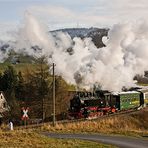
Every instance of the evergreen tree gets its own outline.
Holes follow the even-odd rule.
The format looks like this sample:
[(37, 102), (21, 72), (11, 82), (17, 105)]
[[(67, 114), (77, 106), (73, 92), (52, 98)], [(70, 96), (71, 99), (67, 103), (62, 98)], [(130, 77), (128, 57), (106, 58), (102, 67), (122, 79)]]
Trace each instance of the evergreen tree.
[(19, 71), (18, 76), (18, 80), (17, 85), (15, 91), (15, 95), (18, 100), (25, 101), (25, 92), (26, 94), (25, 88), (25, 84), (24, 79), (22, 75), (21, 71)]
[(3, 91), (2, 78), (3, 76), (1, 72), (0, 73), (0, 85), (1, 83), (0, 87), (0, 91)]
[(48, 108), (49, 104), (48, 106), (49, 99), (48, 94), (49, 90), (50, 78), (49, 67), (48, 65), (45, 57), (42, 57), (37, 60), (37, 68), (34, 72), (29, 74), (28, 77), (28, 82), (26, 84), (26, 93), (29, 94), (31, 89), (31, 95), (29, 96), (33, 96), (29, 99), (31, 99), (31, 103), (30, 105), (32, 112), (33, 116), (40, 118), (45, 118), (46, 108)]
[(12, 67), (14, 66), (8, 66), (6, 70), (4, 72), (2, 78), (2, 89), (5, 93), (8, 103), (9, 107), (10, 107), (10, 111), (9, 116), (10, 114), (11, 118), (19, 119), (21, 117), (20, 112), (21, 112), (20, 108), (19, 103), (16, 99), (15, 92), (18, 82), (18, 79), (17, 74), (14, 68)]
[(1, 84), (2, 86), (2, 90), (5, 91), (8, 96), (8, 98), (12, 96), (10, 95), (13, 94), (17, 85), (18, 81), (17, 74), (14, 68), (12, 67), (14, 66), (8, 66), (6, 70), (5, 70), (3, 75), (2, 78), (2, 84)]

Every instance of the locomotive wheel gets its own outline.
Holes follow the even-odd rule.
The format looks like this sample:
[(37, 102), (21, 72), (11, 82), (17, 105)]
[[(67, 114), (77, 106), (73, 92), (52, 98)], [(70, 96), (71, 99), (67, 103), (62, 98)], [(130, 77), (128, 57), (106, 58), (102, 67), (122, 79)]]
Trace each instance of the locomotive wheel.
[(103, 116), (103, 112), (101, 111), (102, 112), (98, 112), (98, 116)]
[(111, 112), (114, 113), (116, 112), (116, 109), (114, 108), (112, 108)]

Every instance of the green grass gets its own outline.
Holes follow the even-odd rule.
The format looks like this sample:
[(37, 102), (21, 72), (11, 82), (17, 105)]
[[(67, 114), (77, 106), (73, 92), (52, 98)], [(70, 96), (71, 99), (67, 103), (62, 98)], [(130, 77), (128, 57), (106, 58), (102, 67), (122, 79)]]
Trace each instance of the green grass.
[(27, 148), (25, 147), (34, 148), (95, 148), (114, 148), (116, 147), (110, 145), (100, 144), (95, 142), (91, 142), (82, 140), (71, 139), (73, 140), (61, 139), (57, 139), (49, 138), (45, 136), (41, 135), (34, 131), (31, 131), (28, 130), (24, 131), (16, 131), (6, 132), (0, 131), (0, 147), (8, 148), (12, 147), (10, 148)]

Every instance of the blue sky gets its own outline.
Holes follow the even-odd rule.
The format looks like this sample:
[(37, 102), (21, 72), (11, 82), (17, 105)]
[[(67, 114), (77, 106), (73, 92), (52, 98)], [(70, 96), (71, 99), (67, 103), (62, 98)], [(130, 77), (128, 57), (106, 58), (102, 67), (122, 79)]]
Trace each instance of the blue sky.
[(12, 22), (10, 21), (14, 22), (18, 21), (23, 17), (24, 11), (28, 9), (29, 7), (37, 5), (47, 4), (49, 3), (48, 0), (0, 0), (0, 21), (3, 22)]
[(39, 6), (43, 7), (48, 5), (49, 6), (59, 6), (75, 10), (82, 12), (81, 11), (89, 9), (89, 7), (93, 6), (93, 5), (90, 0), (77, 0), (73, 2), (72, 2), (69, 0), (0, 0), (0, 21), (8, 21), (8, 22), (12, 21), (16, 21), (21, 19), (22, 16), (23, 18), (24, 11), (30, 8), (35, 6)]
[(38, 19), (47, 25), (48, 25), (50, 30), (55, 29), (69, 27), (77, 27), (75, 26), (84, 27), (93, 27), (91, 26), (100, 27), (109, 27), (118, 22), (135, 21), (138, 19), (147, 19), (148, 13), (148, 1), (146, 0), (90, 0), (73, 0), (75, 1), (67, 0), (0, 0), (0, 31), (15, 27), (23, 22), (24, 16), (25, 11), (28, 11)]

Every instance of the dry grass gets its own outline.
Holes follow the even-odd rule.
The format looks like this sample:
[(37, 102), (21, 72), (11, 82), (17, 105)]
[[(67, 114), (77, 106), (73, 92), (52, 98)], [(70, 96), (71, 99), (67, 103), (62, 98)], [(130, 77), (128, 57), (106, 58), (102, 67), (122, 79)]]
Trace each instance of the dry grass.
[(122, 115), (118, 116), (110, 117), (104, 119), (92, 121), (84, 121), (73, 123), (58, 124), (53, 128), (52, 126), (48, 125), (49, 126), (45, 125), (43, 128), (43, 130), (47, 130), (55, 132), (75, 132), (73, 133), (80, 132), (100, 133), (111, 134), (120, 134), (136, 136), (141, 136), (147, 134), (148, 134), (148, 110), (143, 110), (138, 113), (127, 115)]
[(70, 140), (54, 139), (46, 137), (37, 133), (37, 132), (29, 130), (25, 130), (25, 131), (11, 131), (3, 132), (5, 131), (0, 131), (0, 147), (7, 148), (43, 148), (85, 148), (94, 148), (92, 147), (101, 148), (115, 148), (112, 146), (102, 144), (94, 143), (96, 142), (91, 142), (80, 140), (74, 140), (76, 139)]
[[(47, 125), (43, 126), (42, 129), (43, 131), (47, 130), (51, 132), (60, 132), (81, 133), (96, 133), (115, 134), (119, 134), (130, 135), (135, 136), (148, 135), (148, 109), (147, 109), (134, 114), (116, 116), (112, 117), (109, 117), (104, 119), (92, 121), (83, 121), (75, 123), (72, 123), (58, 124), (54, 127)], [(45, 147), (58, 148), (63, 148), (61, 147), (68, 148), (78, 148), (84, 147), (86, 148), (91, 147), (89, 148), (97, 147), (101, 148), (106, 147), (111, 147), (113, 146), (104, 145), (92, 142), (83, 141), (79, 140), (71, 140), (51, 139), (47, 137), (41, 135), (37, 133), (37, 131), (29, 130), (16, 131), (18, 130), (13, 131), (9, 131), (3, 130), (7, 128), (5, 126), (1, 128), (0, 133), (0, 147), (16, 147), (26, 147), (24, 148), (28, 147), (30, 148), (35, 147), (42, 147), (47, 148)], [(39, 133), (41, 131), (39, 130), (38, 130)]]

